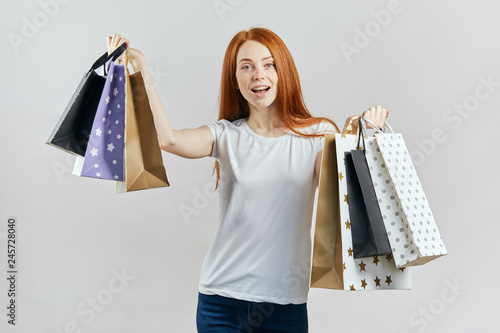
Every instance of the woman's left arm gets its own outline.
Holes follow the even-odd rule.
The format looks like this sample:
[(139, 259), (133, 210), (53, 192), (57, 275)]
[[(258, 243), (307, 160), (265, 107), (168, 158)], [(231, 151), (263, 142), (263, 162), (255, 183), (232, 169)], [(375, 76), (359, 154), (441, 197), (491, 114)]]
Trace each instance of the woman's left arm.
[[(369, 119), (369, 120), (380, 128), (383, 128), (385, 121), (389, 114), (390, 108), (383, 108), (379, 104), (378, 106), (370, 108), (364, 111), (362, 115)], [(321, 166), (323, 151), (322, 149), (318, 154), (316, 158), (315, 165), (315, 172), (317, 181), (317, 185), (319, 186)], [(355, 121), (351, 124), (352, 128), (351, 134), (354, 134), (358, 131), (359, 121)], [(345, 132), (349, 123), (350, 124), (352, 119), (359, 116), (352, 116), (347, 119), (343, 131)], [(370, 126), (367, 128), (371, 128)]]

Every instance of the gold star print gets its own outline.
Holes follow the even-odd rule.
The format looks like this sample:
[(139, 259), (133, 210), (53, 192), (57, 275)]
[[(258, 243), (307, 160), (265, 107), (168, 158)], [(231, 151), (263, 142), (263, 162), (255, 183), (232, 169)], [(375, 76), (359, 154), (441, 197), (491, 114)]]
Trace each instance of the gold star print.
[(354, 286), (355, 285), (350, 285), (350, 289), (351, 291), (355, 291), (356, 290)]
[(340, 172), (339, 175), (339, 179), (341, 182), (344, 177), (342, 174), (342, 172)]
[(393, 257), (392, 254), (390, 254), (386, 256), (386, 258), (388, 261), (388, 262), (392, 261), (390, 260), (394, 258)]
[(406, 267), (403, 267), (398, 269), (402, 272), (404, 272), (405, 268)]
[(348, 219), (346, 223), (345, 221), (346, 227), (346, 229), (350, 229), (350, 223)]
[(342, 133), (341, 136), (341, 138), (346, 138), (346, 133)]
[(380, 281), (381, 281), (378, 277), (377, 275), (375, 280), (374, 278), (374, 282), (376, 283), (376, 286), (380, 287)]
[(385, 282), (390, 286), (391, 281), (392, 283), (391, 276), (386, 276), (386, 281)]
[(350, 257), (352, 257), (353, 253), (353, 251), (350, 246), (349, 249), (347, 251)]
[(366, 279), (362, 279), (364, 280), (361, 280), (361, 286), (365, 289), (366, 289), (367, 283), (366, 284)]
[(360, 271), (366, 271), (365, 268), (366, 264), (361, 260), (360, 264), (358, 264), (360, 267)]
[(377, 266), (378, 266), (378, 262), (380, 261), (378, 258), (378, 256), (374, 256), (373, 261), (373, 263)]
[(346, 264), (344, 261), (343, 265), (343, 269), (346, 270)]
[(344, 200), (347, 204), (348, 202), (348, 195), (343, 195), (345, 196)]

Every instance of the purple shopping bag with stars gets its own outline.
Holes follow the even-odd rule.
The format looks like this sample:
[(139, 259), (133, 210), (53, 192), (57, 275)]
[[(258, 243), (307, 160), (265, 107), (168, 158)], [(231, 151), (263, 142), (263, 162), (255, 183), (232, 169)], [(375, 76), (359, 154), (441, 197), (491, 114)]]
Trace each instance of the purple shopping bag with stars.
[(124, 147), (125, 115), (125, 69), (124, 64), (118, 64), (115, 62), (111, 62), (107, 77), (94, 120), (88, 144), (84, 158), (77, 158), (75, 164), (73, 173), (77, 175), (88, 177), (124, 181)]

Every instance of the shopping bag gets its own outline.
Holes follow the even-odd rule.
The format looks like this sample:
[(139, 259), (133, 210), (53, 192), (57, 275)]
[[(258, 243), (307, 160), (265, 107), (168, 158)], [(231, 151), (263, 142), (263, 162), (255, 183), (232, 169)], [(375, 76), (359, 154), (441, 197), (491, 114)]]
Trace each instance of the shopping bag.
[(311, 287), (346, 290), (410, 289), (411, 285), (410, 270), (403, 268), (399, 269), (395, 266), (392, 255), (355, 259), (353, 255), (347, 189), (345, 175), (344, 152), (356, 149), (356, 135), (342, 134), (326, 134), (321, 171), (316, 212), (311, 279)]
[(447, 251), (442, 240), (425, 194), (405, 143), (401, 134), (396, 134), (389, 128), (392, 132), (386, 134), (379, 131), (375, 136), (365, 138), (366, 152), (366, 159), (369, 166), (370, 173), (374, 181), (374, 188), (377, 196), (395, 261), (397, 267), (405, 267), (421, 265), (447, 254)]
[(126, 72), (125, 134), (125, 153), (124, 157), (125, 181), (117, 183), (117, 193), (161, 187), (168, 187), (169, 184), (162, 158), (153, 117), (148, 98), (142, 72), (136, 71), (131, 76), (128, 69), (128, 62), (129, 56), (126, 51), (127, 61), (125, 66)]
[(348, 206), (349, 210), (351, 230), (353, 245), (353, 252), (354, 258), (359, 258), (392, 254), (391, 249), (373, 185), (365, 157), (365, 150), (359, 149), (345, 152), (345, 161), (347, 188), (348, 197), (351, 199)]
[[(87, 146), (91, 129), (107, 76), (105, 64), (110, 60), (114, 61), (126, 50), (126, 44), (124, 43), (111, 54), (106, 53), (96, 60), (89, 70), (83, 77), (65, 109), (65, 110), (46, 143), (74, 155), (84, 156)], [(101, 75), (96, 72), (100, 67), (104, 67), (104, 75)]]
[(78, 157), (76, 158), (73, 174), (88, 177), (121, 181), (124, 179), (123, 160), (124, 155), (125, 103), (125, 68), (124, 64), (118, 64), (117, 61), (110, 63), (109, 74), (104, 87), (92, 127), (86, 152), (84, 158)]

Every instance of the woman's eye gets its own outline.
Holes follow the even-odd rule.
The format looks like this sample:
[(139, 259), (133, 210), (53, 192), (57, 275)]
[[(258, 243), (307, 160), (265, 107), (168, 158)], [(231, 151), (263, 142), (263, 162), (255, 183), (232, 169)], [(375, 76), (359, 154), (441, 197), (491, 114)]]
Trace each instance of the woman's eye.
[(252, 68), (251, 67), (250, 65), (246, 65), (242, 67), (243, 70), (247, 70)]
[(276, 66), (272, 63), (270, 63), (265, 66), (268, 68), (272, 68)]

